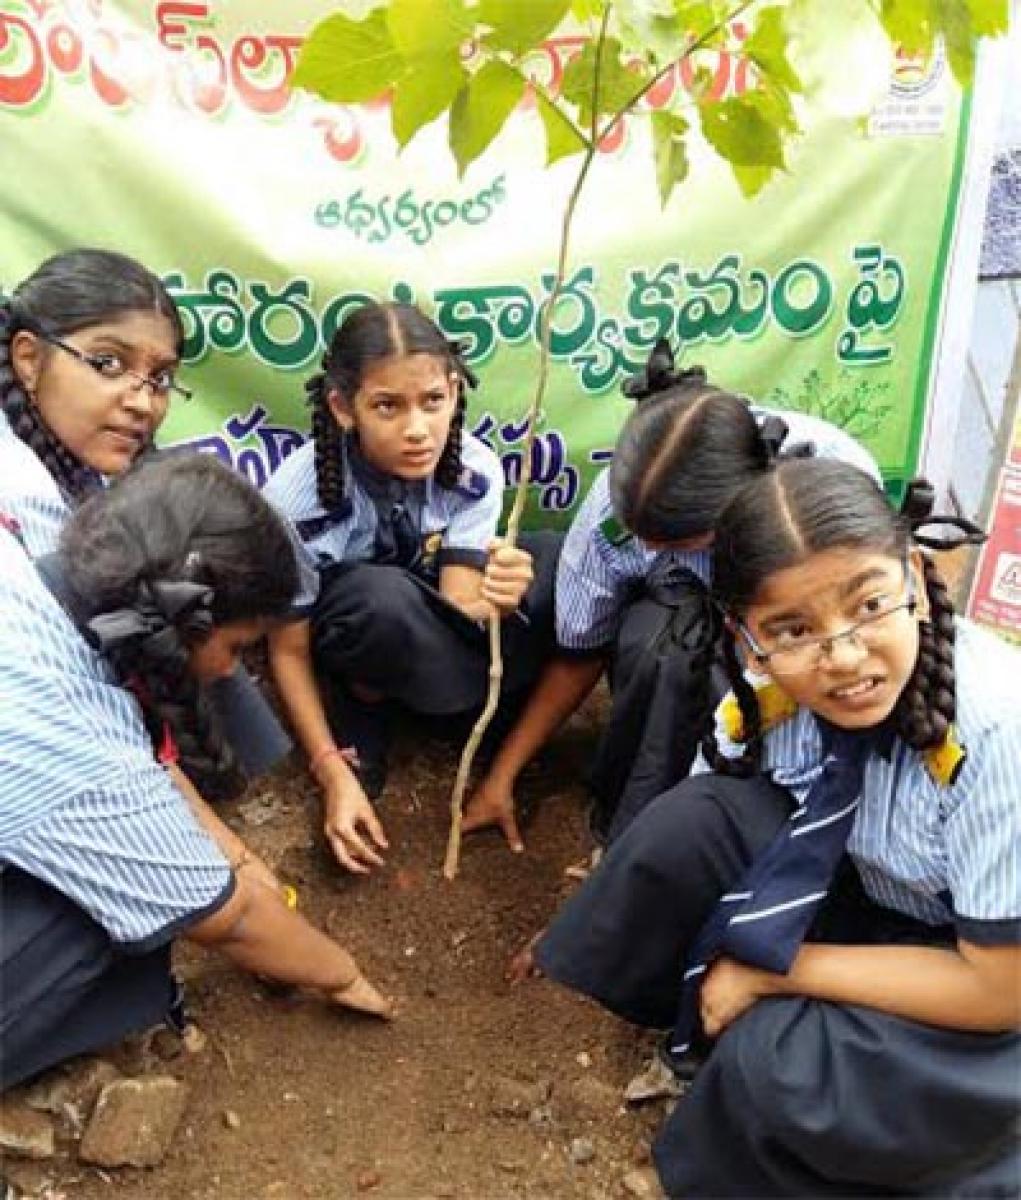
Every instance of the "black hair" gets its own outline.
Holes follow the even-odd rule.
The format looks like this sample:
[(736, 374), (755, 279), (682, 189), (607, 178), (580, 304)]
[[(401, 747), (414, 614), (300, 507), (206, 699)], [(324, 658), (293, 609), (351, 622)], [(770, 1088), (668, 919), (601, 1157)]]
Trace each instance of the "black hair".
[(441, 487), (454, 488), (461, 471), (461, 444), (466, 405), (466, 386), (475, 386), (475, 379), (462, 360), (462, 348), (455, 342), (449, 342), (434, 322), (413, 304), (369, 302), (350, 313), (338, 328), (322, 361), (322, 372), (307, 380), (305, 388), (312, 411), (312, 437), (314, 442), (317, 489), (321, 504), (328, 512), (340, 506), (344, 495), (344, 443), (346, 434), (333, 417), (328, 404), (328, 394), (333, 388), (350, 401), (359, 389), (367, 366), (387, 358), (422, 353), (440, 357), (447, 370), (455, 372), (458, 379), (456, 406), (448, 437), (434, 475)]
[(639, 402), (624, 424), (615, 447), (609, 473), (610, 496), (616, 518), (635, 535), (652, 542), (672, 542), (700, 537), (712, 531), (723, 508), (747, 480), (766, 471), (773, 462), (787, 426), (775, 421), (780, 430), (778, 440), (759, 426), (745, 398), (713, 386), (700, 366), (676, 372), (669, 345), (663, 338), (655, 345), (646, 368), (624, 383), (625, 394)]
[(179, 313), (161, 280), (137, 261), (122, 254), (96, 248), (77, 248), (48, 258), (14, 290), (13, 297), (0, 297), (0, 406), (16, 434), (38, 455), (66, 497), (75, 503), (98, 484), (98, 478), (66, 448), (46, 426), (14, 369), (10, 344), (20, 330), (59, 338), (132, 312), (156, 312), (171, 325), (178, 357), (184, 345), (184, 331)]
[(290, 539), (280, 518), (252, 486), (209, 454), (173, 454), (147, 464), (82, 503), (62, 531), (59, 553), (64, 576), (74, 599), (77, 619), (125, 684), (130, 683), (141, 699), (149, 731), (158, 745), (167, 724), (179, 749), (181, 766), (199, 787), (214, 797), (235, 790), (240, 772), (200, 683), (188, 672), (188, 651), (217, 626), (233, 622), (282, 617), (289, 610), (298, 587), (298, 571)]
[[(875, 481), (857, 468), (833, 459), (792, 460), (778, 463), (775, 469), (746, 485), (726, 508), (716, 525), (712, 592), (724, 612), (743, 617), (768, 577), (804, 561), (811, 555), (830, 549), (859, 549), (907, 561), (917, 514), (894, 510)], [(921, 750), (940, 744), (955, 718), (956, 706), (954, 667), (954, 610), (949, 594), (930, 557), (923, 558), (929, 615), (919, 623), (919, 651), (914, 670), (892, 713), (893, 730), (911, 747)], [(731, 760), (720, 754), (711, 728), (704, 738), (703, 751), (713, 768), (731, 773), (750, 773), (758, 768), (761, 757), (761, 720), (755, 694), (742, 673), (732, 630), (724, 628), (723, 645), (727, 673), (742, 713), (745, 752)]]

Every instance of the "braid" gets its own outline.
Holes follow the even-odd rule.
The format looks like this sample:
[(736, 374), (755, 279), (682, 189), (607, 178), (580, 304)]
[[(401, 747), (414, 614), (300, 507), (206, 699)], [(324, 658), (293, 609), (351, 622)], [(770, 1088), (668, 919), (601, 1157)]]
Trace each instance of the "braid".
[(721, 640), (727, 677), (737, 699), (745, 733), (744, 744), (745, 748), (740, 756), (730, 757), (721, 753), (715, 734), (714, 722), (710, 720), (702, 740), (702, 753), (712, 769), (721, 774), (742, 777), (747, 777), (757, 773), (761, 765), (762, 735), (761, 714), (754, 689), (746, 678), (737, 651), (733, 633), (725, 625)]
[(147, 730), (157, 753), (163, 742), (165, 729), (170, 729), (177, 749), (179, 766), (204, 797), (216, 800), (231, 799), (243, 788), (245, 780), (234, 752), (224, 735), (218, 718), (205, 689), (189, 671), (187, 650), (176, 630), (153, 645), (153, 638), (134, 646), (125, 645), (105, 652), (118, 677), (139, 697)]
[(436, 482), (442, 487), (450, 489), (456, 485), (462, 469), (461, 453), (462, 449), (463, 429), (467, 405), (466, 391), (464, 381), (459, 381), (456, 405), (447, 440), (435, 471)]
[(325, 371), (328, 365), (328, 358), (323, 359), (324, 372), (312, 377), (305, 384), (308, 402), (312, 407), (311, 433), (314, 444), (314, 462), (317, 491), (320, 502), (328, 512), (337, 509), (343, 501), (345, 488), (344, 465), (344, 432), (339, 426), (330, 411), (327, 400), (327, 378)]
[(99, 475), (91, 471), (58, 440), (44, 424), (27, 390), (15, 372), (12, 359), (11, 346), (13, 338), (20, 328), (29, 328), (29, 323), (21, 319), (13, 301), (0, 302), (0, 408), (6, 416), (14, 434), (36, 454), (63, 494), (72, 501), (78, 502), (100, 485)]
[(953, 606), (947, 588), (931, 558), (924, 556), (923, 570), (930, 611), (929, 619), (919, 623), (919, 651), (915, 670), (901, 696), (894, 712), (899, 736), (914, 749), (923, 750), (940, 744), (955, 719), (956, 707), (954, 660), (955, 627)]

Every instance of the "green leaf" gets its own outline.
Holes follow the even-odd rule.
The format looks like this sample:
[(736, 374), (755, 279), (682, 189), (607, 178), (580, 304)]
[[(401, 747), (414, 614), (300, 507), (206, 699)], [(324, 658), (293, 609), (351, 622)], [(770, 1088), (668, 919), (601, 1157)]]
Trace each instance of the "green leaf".
[(932, 54), (936, 31), (933, 20), (930, 0), (881, 0), (880, 15), (881, 23), (891, 42), (912, 54)]
[(732, 163), (731, 168), (742, 194), (747, 198), (752, 198), (761, 191), (775, 173), (776, 168), (764, 166), (742, 166)]
[(458, 172), (461, 177), (469, 164), (482, 154), (500, 131), (521, 97), (524, 89), (524, 79), (503, 61), (495, 60), (482, 67), (460, 90), (451, 109), (449, 132), (450, 146), (458, 166)]
[(1007, 33), (1009, 24), (1007, 0), (966, 0), (968, 10), (970, 15), (972, 31), (977, 36), (998, 36)]
[(606, 8), (607, 0), (570, 0), (570, 12), (578, 21), (583, 23), (593, 20), (600, 20)]
[(459, 51), (455, 49), (442, 56), (416, 64), (396, 85), (391, 113), (393, 133), (402, 150), (420, 129), (434, 120), (449, 108), (467, 79), (467, 73), (460, 60)]
[(680, 58), (684, 53), (689, 41), (689, 31), (679, 23), (672, 0), (656, 0), (655, 4), (646, 0), (618, 0), (616, 11), (620, 38), (626, 52), (663, 66)]
[[(606, 37), (599, 60), (598, 93), (594, 100), (597, 114), (613, 115), (621, 111), (638, 91), (649, 73), (639, 64), (633, 69), (623, 65), (621, 44), (616, 38)], [(569, 103), (578, 107), (580, 124), (587, 128), (591, 126), (593, 117), (593, 94), (596, 84), (597, 45), (589, 41), (581, 54), (570, 63), (563, 74), (562, 97)]]
[(305, 88), (331, 102), (360, 103), (374, 99), (397, 81), (404, 72), (404, 63), (392, 42), (384, 9), (376, 9), (363, 21), (355, 22), (340, 14), (329, 17), (314, 28), (304, 44), (290, 82), (293, 86)]
[(407, 60), (426, 58), (437, 54), (445, 56), (452, 50), (458, 50), (462, 44), (473, 33), (474, 23), (466, 14), (461, 0), (389, 0), (386, 11), (390, 31), (394, 44), (401, 55)]
[(505, 50), (519, 56), (541, 44), (566, 17), (571, 7), (570, 0), (481, 0), (473, 14), (480, 23), (491, 28), (485, 36), (486, 44), (497, 50)]
[(731, 163), (741, 166), (784, 167), (780, 130), (747, 98), (731, 98), (721, 102), (700, 104), (699, 111), (702, 130), (706, 138), (719, 155)]
[(588, 143), (565, 115), (542, 93), (537, 91), (536, 96), (540, 115), (545, 129), (547, 149), (546, 166), (551, 165), (560, 159), (587, 150)]
[(687, 177), (689, 167), (684, 136), (689, 128), (688, 122), (681, 117), (667, 112), (656, 112), (652, 114), (651, 122), (656, 173), (661, 203), (665, 208), (674, 187)]
[(753, 32), (743, 46), (744, 53), (759, 67), (761, 71), (789, 92), (802, 90), (802, 83), (787, 58), (787, 36), (784, 24), (784, 12), (778, 5), (762, 9), (758, 14)]

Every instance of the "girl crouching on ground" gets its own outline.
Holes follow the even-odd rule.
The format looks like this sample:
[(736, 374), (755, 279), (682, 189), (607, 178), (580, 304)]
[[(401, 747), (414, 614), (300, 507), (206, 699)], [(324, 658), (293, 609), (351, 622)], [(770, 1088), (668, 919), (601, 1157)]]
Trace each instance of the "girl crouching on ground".
[[(706, 1059), (655, 1144), (656, 1164), (670, 1196), (1015, 1195), (1020, 1167), (1015, 1129), (1021, 1061), (1020, 1022), (1021, 708), (1016, 701), (1020, 655), (993, 635), (956, 619), (932, 561), (912, 540), (911, 522), (894, 512), (870, 478), (837, 461), (791, 461), (750, 484), (726, 509), (716, 529), (714, 592), (726, 616), (725, 650), (733, 692), (703, 750), (714, 772), (693, 776), (651, 804), (552, 923), (535, 956), (543, 971), (638, 1023), (675, 1029), (667, 1044), (673, 1061), (690, 1071), (693, 1057)], [(754, 688), (742, 673), (741, 658), (767, 679)]]

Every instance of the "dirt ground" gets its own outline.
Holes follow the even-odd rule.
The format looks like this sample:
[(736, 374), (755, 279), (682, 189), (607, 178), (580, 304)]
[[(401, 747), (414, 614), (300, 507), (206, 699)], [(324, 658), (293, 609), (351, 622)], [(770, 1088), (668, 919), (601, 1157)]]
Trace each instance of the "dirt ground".
[(156, 1169), (100, 1172), (66, 1157), (39, 1164), (9, 1163), (10, 1178), (33, 1194), (75, 1200), (145, 1197), (152, 1200), (300, 1200), (365, 1195), (382, 1198), (458, 1197), (547, 1197), (597, 1200), (624, 1195), (623, 1176), (648, 1165), (648, 1143), (662, 1109), (624, 1109), (621, 1089), (643, 1060), (649, 1039), (543, 980), (511, 989), (502, 978), (507, 959), (544, 922), (573, 884), (563, 871), (589, 854), (581, 781), (596, 741), (599, 699), (579, 715), (526, 777), (520, 795), (535, 802), (524, 856), (512, 856), (495, 833), (467, 840), (461, 876), (451, 885), (440, 876), (457, 746), (414, 744), (402, 733), (380, 809), (392, 846), (386, 870), (363, 882), (334, 866), (319, 838), (316, 790), (296, 758), (227, 809), (233, 824), (299, 892), (302, 911), (350, 947), (373, 980), (400, 997), (401, 1013), (394, 1025), (380, 1024), (310, 1002), (281, 999), (211, 955), (185, 950), (178, 965), (188, 984), (190, 1016), (209, 1037), (202, 1052), (137, 1064), (184, 1080), (191, 1090), (187, 1113), (167, 1159)]

